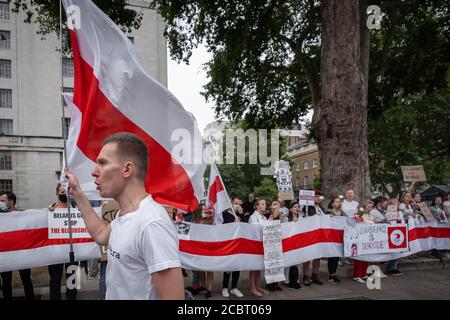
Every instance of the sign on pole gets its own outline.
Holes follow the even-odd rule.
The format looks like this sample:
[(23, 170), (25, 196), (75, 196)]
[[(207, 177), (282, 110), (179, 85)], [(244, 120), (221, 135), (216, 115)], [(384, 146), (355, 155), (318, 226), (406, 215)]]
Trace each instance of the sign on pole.
[(302, 206), (314, 206), (315, 204), (315, 191), (311, 190), (299, 190), (299, 204)]
[[(52, 212), (48, 210), (48, 239), (69, 239), (69, 225), (68, 208), (58, 208)], [(92, 238), (88, 232), (83, 219), (81, 212), (75, 208), (71, 208), (70, 212), (71, 216), (70, 222), (72, 225), (72, 236), (74, 239), (81, 238)], [(101, 209), (99, 208), (94, 208), (98, 214)]]
[(280, 198), (284, 200), (293, 200), (294, 198), (293, 190), (292, 185), (292, 174), (291, 174), (289, 162), (282, 160), (276, 162), (275, 166), (276, 170), (277, 186)]
[(422, 165), (417, 165), (415, 166), (401, 166), (403, 177), (404, 182), (423, 182), (427, 181), (426, 177), (425, 172)]

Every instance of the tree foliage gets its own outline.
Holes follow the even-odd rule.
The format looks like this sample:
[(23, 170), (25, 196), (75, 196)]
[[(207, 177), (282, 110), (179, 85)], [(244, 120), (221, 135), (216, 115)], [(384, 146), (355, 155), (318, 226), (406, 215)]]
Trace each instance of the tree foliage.
[[(290, 126), (317, 105), (320, 86), (321, 1), (309, 0), (282, 1), (278, 0), (224, 0), (219, 2), (207, 0), (154, 0), (152, 4), (167, 22), (166, 34), (172, 57), (187, 62), (194, 48), (203, 42), (212, 54), (212, 59), (205, 65), (209, 79), (202, 92), (207, 99), (216, 101), (216, 117), (234, 120), (244, 119), (248, 127)], [(424, 164), (431, 183), (449, 183), (449, 177), (445, 173), (449, 166), (448, 129), (440, 123), (448, 116), (448, 78), (450, 62), (450, 17), (449, 2), (444, 0), (374, 0), (369, 3), (379, 5), (383, 14), (381, 29), (370, 31), (370, 47), (368, 113), (369, 157), (373, 184), (382, 189), (389, 184), (398, 189), (401, 178), (399, 166), (407, 164)], [(40, 23), (42, 35), (59, 29), (59, 8), (55, 0), (13, 0), (16, 9), (28, 12), (33, 5), (37, 13), (33, 21)], [(94, 2), (117, 23), (126, 28), (137, 28), (143, 16), (125, 6), (125, 1), (98, 0)]]
[[(44, 37), (48, 34), (54, 32), (59, 34), (60, 26), (60, 0), (7, 0), (12, 6), (12, 10), (15, 12), (23, 11), (26, 15), (25, 22), (30, 23), (37, 23), (39, 26), (38, 34)], [(127, 0), (93, 0), (94, 3), (102, 10), (125, 32), (129, 32), (140, 27), (143, 17), (142, 12), (134, 10), (128, 6)], [(66, 16), (64, 12), (63, 17), (63, 21), (66, 22)]]

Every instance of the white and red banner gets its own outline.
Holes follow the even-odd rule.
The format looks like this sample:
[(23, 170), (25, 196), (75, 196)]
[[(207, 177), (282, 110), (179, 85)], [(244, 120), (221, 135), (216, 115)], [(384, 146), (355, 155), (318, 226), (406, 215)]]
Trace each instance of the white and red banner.
[(208, 189), (208, 196), (207, 196), (209, 207), (214, 209), (215, 215), (215, 224), (222, 224), (223, 220), (222, 212), (230, 208), (231, 204), (230, 199), (228, 195), (217, 167), (214, 162), (211, 165), (209, 184)]
[(147, 144), (149, 153), (149, 168), (146, 181), (147, 190), (157, 202), (187, 211), (196, 209), (203, 191), (203, 175), (206, 165), (203, 160), (202, 138), (195, 119), (167, 89), (146, 73), (139, 60), (136, 49), (119, 27), (90, 0), (62, 0), (68, 17), (74, 62), (74, 90), (72, 119), (67, 148), (68, 161), (67, 166), (79, 179), (81, 186), (91, 199), (99, 199), (90, 175), (105, 138), (117, 132), (128, 132), (137, 135)]
[(345, 257), (355, 257), (361, 255), (385, 253), (404, 252), (409, 250), (408, 244), (408, 228), (406, 224), (397, 224), (393, 225), (387, 224), (368, 224), (358, 223), (354, 225), (346, 225), (344, 232), (344, 253)]
[[(0, 272), (20, 270), (33, 267), (38, 267), (69, 262), (69, 239), (49, 239), (48, 230), (48, 209), (38, 209), (17, 212), (5, 213), (0, 213)], [(76, 261), (81, 261), (100, 258), (100, 251), (98, 246), (91, 237), (86, 238), (73, 238), (73, 248)]]
[[(215, 225), (208, 225), (184, 223), (183, 236), (179, 237), (180, 258), (183, 267), (190, 270), (217, 271), (257, 270), (264, 270), (263, 226), (258, 224), (234, 223)], [(45, 266), (69, 261), (69, 250), (68, 239), (48, 240), (48, 226), (47, 209), (0, 214), (0, 272)], [(311, 217), (303, 218), (296, 222), (281, 223), (283, 260), (285, 267), (319, 258), (344, 257), (344, 230), (346, 225), (354, 225), (354, 221), (346, 217), (331, 217), (327, 215), (316, 215)], [(362, 255), (354, 257), (359, 260), (375, 262), (387, 261), (410, 255), (422, 251), (428, 251), (434, 249), (450, 249), (450, 223), (443, 224), (435, 221), (417, 226), (411, 221), (408, 227), (408, 242), (410, 250), (405, 252)], [(99, 247), (89, 238), (73, 240), (76, 261), (99, 258), (100, 254)], [(399, 244), (399, 240), (392, 240), (393, 245)], [(390, 233), (395, 235), (395, 229)]]

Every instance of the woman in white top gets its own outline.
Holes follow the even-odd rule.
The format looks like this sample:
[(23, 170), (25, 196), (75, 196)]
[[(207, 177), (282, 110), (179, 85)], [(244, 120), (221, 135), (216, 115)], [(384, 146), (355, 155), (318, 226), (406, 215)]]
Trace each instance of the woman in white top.
[(372, 217), (374, 222), (377, 223), (386, 223), (386, 215), (385, 211), (387, 207), (387, 199), (382, 196), (379, 196), (374, 199), (374, 207), (370, 212), (371, 217)]
[(353, 218), (358, 212), (359, 208), (359, 204), (358, 202), (354, 200), (355, 195), (353, 190), (347, 190), (345, 196), (345, 198), (341, 206), (341, 209), (345, 215), (351, 218)]
[(412, 194), (409, 192), (405, 192), (407, 193), (404, 193), (401, 199), (401, 202), (399, 206), (399, 209), (402, 213), (405, 220), (406, 221), (411, 218), (412, 220), (414, 217), (414, 210), (412, 200)]
[[(268, 218), (263, 214), (266, 212), (266, 202), (264, 198), (258, 198), (255, 202), (255, 210), (253, 214), (249, 217), (249, 223), (257, 224), (261, 224), (268, 221), (271, 221), (279, 215), (279, 210), (275, 209), (273, 214)], [(268, 294), (269, 292), (261, 288), (260, 284), (261, 270), (256, 270), (254, 271), (249, 271), (250, 291), (253, 295), (260, 297), (264, 294)]]

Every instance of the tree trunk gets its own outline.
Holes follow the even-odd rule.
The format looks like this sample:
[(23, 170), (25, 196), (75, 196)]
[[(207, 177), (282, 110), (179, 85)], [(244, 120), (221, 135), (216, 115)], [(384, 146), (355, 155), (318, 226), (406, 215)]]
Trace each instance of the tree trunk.
[[(371, 187), (369, 171), (367, 131), (367, 84), (365, 80), (368, 74), (368, 51), (361, 56), (361, 46), (368, 46), (368, 36), (361, 38), (360, 26), (366, 26), (360, 20), (360, 6), (358, 0), (323, 0), (322, 6), (321, 90), (319, 100), (313, 121), (321, 157), (321, 179), (322, 191), (327, 198), (333, 195), (344, 194), (347, 189), (353, 189), (359, 202), (371, 198)], [(361, 19), (365, 19), (365, 14)]]

